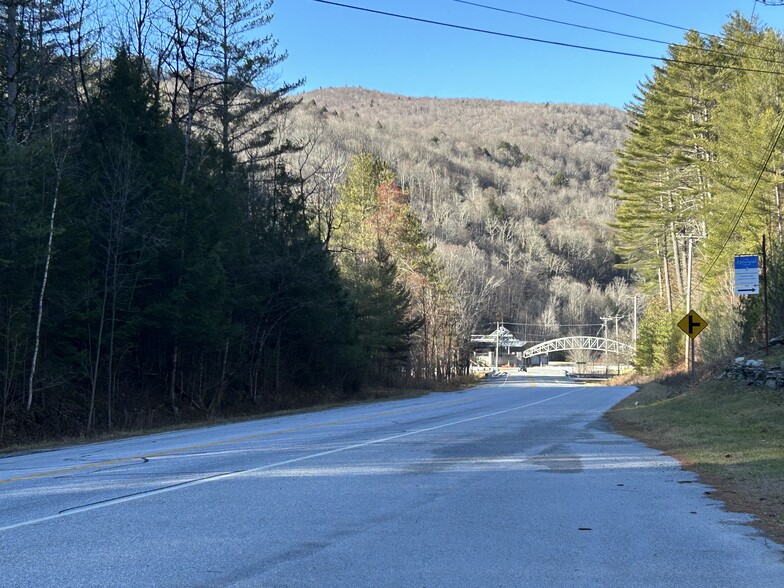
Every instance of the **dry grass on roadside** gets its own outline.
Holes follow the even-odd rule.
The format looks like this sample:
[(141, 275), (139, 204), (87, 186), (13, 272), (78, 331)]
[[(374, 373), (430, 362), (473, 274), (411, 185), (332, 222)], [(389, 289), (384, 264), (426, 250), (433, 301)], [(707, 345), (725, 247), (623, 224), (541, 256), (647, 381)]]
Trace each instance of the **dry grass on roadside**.
[(748, 386), (742, 383), (711, 378), (692, 388), (652, 382), (640, 386), (640, 390), (623, 401), (608, 416), (618, 431), (637, 438), (680, 459), (686, 467), (698, 473), (704, 481), (717, 489), (716, 496), (727, 503), (729, 508), (756, 515), (759, 526), (784, 545), (784, 403), (781, 393), (763, 388)]

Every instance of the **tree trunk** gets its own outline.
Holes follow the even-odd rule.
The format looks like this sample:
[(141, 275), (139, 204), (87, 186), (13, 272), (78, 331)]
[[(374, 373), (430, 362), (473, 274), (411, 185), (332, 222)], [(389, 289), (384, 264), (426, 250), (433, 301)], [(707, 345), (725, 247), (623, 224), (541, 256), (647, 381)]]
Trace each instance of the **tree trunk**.
[(177, 344), (175, 344), (172, 354), (171, 364), (169, 397), (172, 409), (175, 413), (177, 412), (176, 399), (176, 382), (178, 358), (179, 349)]
[(117, 304), (117, 280), (119, 261), (119, 254), (115, 250), (113, 273), (111, 313), (109, 341), (108, 359), (107, 402), (107, 420), (108, 428), (111, 429), (113, 424), (114, 379), (114, 354), (116, 326)]
[(670, 234), (672, 242), (674, 266), (675, 274), (674, 278), (680, 293), (684, 294), (684, 283), (681, 269), (680, 250), (674, 230), (673, 226), (671, 224), (670, 230)]
[[(91, 374), (91, 386), (88, 416), (87, 430), (91, 431), (92, 429), (95, 411), (95, 401), (100, 363), (101, 358), (102, 342), (106, 311), (107, 306), (110, 258), (111, 253), (108, 253), (104, 273), (104, 283), (103, 296), (99, 321), (98, 338), (96, 344), (96, 353), (95, 360)], [(111, 235), (110, 237), (109, 251), (111, 251)]]
[(219, 408), (222, 402), (223, 396), (225, 392), (226, 384), (227, 365), (228, 361), (230, 339), (227, 337), (225, 341), (222, 366), (219, 384), (216, 394), (214, 395), (209, 407), (209, 411), (213, 412)]
[(282, 334), (282, 331), (279, 331), (276, 344), (275, 357), (275, 372), (274, 387), (276, 395), (279, 395), (280, 391), (280, 350)]
[(672, 293), (668, 260), (665, 252), (663, 255), (663, 264), (664, 274), (665, 290), (668, 312), (672, 315), (673, 309)]
[(50, 218), (48, 239), (46, 256), (41, 287), (39, 294), (36, 323), (34, 347), (28, 384), (28, 390), (26, 407), (29, 412), (32, 405), (34, 377), (36, 372), (37, 362), (40, 346), (40, 337), (44, 299), (52, 253), (52, 246), (57, 206), (62, 175), (61, 165), (58, 165), (54, 190), (54, 194)]

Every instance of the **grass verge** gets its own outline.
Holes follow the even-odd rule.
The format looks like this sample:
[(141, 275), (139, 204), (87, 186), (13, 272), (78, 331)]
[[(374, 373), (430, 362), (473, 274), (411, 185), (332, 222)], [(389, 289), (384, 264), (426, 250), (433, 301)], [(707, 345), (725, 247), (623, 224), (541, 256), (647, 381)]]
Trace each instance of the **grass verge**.
[(682, 382), (671, 383), (666, 380), (641, 384), (638, 391), (617, 405), (607, 416), (619, 432), (636, 438), (679, 459), (685, 467), (697, 473), (703, 481), (716, 489), (712, 496), (725, 502), (729, 509), (754, 515), (756, 519), (754, 524), (778, 542), (784, 545), (784, 396), (783, 392), (710, 377), (692, 387), (685, 387)]

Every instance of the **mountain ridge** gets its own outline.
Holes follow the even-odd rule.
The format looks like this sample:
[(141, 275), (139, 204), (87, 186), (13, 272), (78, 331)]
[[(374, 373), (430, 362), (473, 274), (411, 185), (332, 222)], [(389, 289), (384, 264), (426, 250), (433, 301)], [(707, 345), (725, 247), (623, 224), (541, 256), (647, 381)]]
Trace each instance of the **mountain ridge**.
[(497, 284), (485, 299), (472, 301), (478, 323), (490, 323), (498, 313), (511, 322), (551, 324), (551, 334), (558, 334), (559, 324), (594, 323), (607, 313), (622, 313), (626, 307), (619, 292), (628, 290), (627, 273), (616, 269), (611, 232), (616, 202), (608, 196), (615, 189), (611, 174), (618, 152), (628, 134), (626, 112), (610, 106), (513, 102), (470, 98), (416, 98), (353, 87), (312, 90), (299, 95), (300, 103), (294, 113), (294, 124), (302, 131), (318, 128), (327, 153), (339, 153), (335, 178), (355, 153), (370, 152), (391, 165), (449, 273), (466, 288), (460, 295), (488, 291), (479, 284), (465, 285), (467, 279)]

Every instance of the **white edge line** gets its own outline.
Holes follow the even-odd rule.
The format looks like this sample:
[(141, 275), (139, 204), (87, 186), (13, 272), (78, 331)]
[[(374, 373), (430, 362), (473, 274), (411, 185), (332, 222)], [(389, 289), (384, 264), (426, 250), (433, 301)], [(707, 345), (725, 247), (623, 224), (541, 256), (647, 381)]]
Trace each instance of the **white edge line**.
[(32, 525), (104, 508), (174, 491), (189, 488), (208, 483), (254, 473), (278, 467), (342, 452), (365, 447), (464, 423), (500, 415), (544, 403), (571, 394), (586, 387), (582, 386), (567, 392), (531, 403), (430, 427), (402, 433), (386, 437), (294, 458), (246, 470), (215, 475), (171, 486), (131, 495), (71, 509), (51, 515), (0, 527), (0, 532), (8, 531)]

